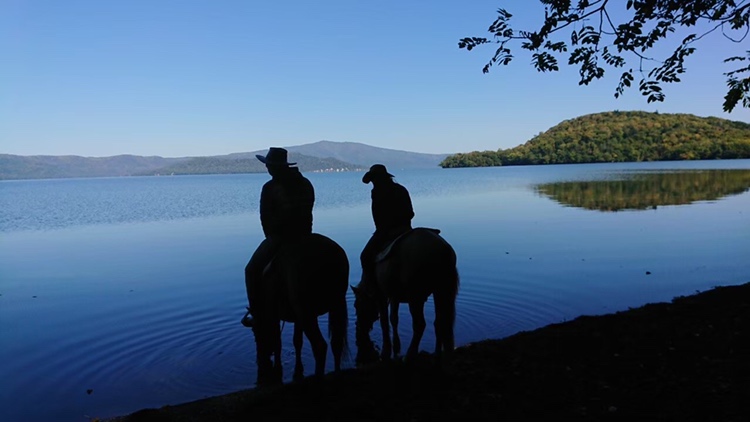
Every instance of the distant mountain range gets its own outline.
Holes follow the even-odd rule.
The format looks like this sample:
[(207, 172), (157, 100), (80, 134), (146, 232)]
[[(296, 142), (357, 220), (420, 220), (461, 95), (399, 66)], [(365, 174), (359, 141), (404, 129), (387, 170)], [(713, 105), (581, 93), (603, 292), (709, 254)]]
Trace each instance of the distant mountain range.
[[(0, 154), (0, 180), (23, 179), (164, 175), (252, 173), (266, 172), (264, 165), (256, 159), (255, 154), (265, 155), (266, 150), (214, 156), (168, 158), (155, 156), (122, 155), (107, 157), (55, 156), (24, 156), (5, 154)], [(428, 154), (381, 148), (359, 143), (320, 141), (309, 144), (285, 147), (289, 152), (289, 161), (294, 162), (304, 172), (347, 171), (367, 169), (373, 163), (384, 163), (389, 169), (436, 168), (449, 154)]]
[[(320, 141), (313, 143), (295, 146), (284, 146), (290, 152), (289, 161), (296, 161), (302, 156), (336, 160), (359, 169), (368, 167), (375, 163), (380, 163), (385, 165), (390, 169), (425, 168), (436, 168), (442, 160), (450, 154), (428, 154), (381, 148), (359, 143), (345, 142)], [(236, 159), (249, 158), (255, 159), (256, 154), (265, 155), (266, 150), (241, 153), (236, 153), (223, 156), (219, 156), (215, 158), (225, 158)], [(304, 171), (306, 169), (299, 167)]]

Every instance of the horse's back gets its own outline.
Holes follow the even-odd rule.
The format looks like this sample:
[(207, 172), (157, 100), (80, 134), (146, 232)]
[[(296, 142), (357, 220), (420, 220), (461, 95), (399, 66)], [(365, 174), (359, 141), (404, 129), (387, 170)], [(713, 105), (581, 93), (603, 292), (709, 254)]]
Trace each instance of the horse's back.
[[(312, 313), (321, 315), (329, 311), (332, 303), (346, 294), (348, 288), (349, 264), (345, 251), (335, 241), (321, 234), (314, 233), (282, 250), (276, 259), (280, 281), (291, 311), (296, 315)], [(285, 320), (292, 320), (293, 316), (285, 315)]]
[(456, 255), (454, 249), (437, 231), (426, 228), (416, 228), (402, 238), (395, 247), (396, 249), (389, 259), (383, 263), (382, 271), (378, 273), (379, 282), (383, 283), (382, 287), (391, 298), (404, 302), (414, 299), (424, 300), (438, 289), (455, 291), (457, 289), (458, 277), (456, 266)]
[(327, 237), (321, 234), (313, 233), (300, 243), (294, 253), (298, 260), (299, 268), (304, 270), (300, 277), (303, 278), (315, 278), (325, 276), (329, 276), (337, 279), (346, 278), (348, 284), (349, 263), (345, 252), (338, 243)]
[(456, 257), (455, 252), (450, 244), (437, 231), (427, 228), (415, 228), (409, 235), (404, 238), (399, 246), (399, 254), (402, 260), (409, 262), (413, 262), (420, 271), (426, 272), (438, 271), (456, 265)]

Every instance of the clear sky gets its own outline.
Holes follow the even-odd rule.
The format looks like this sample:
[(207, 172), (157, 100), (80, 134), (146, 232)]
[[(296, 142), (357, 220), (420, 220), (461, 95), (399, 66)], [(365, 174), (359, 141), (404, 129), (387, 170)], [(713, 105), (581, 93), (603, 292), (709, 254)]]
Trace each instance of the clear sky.
[(689, 59), (682, 83), (665, 87), (667, 102), (650, 104), (633, 88), (618, 100), (613, 97), (619, 71), (586, 87), (578, 87), (577, 69), (564, 66), (557, 74), (538, 74), (530, 65), (530, 55), (517, 47), (515, 62), (484, 75), (480, 70), (495, 49), (491, 46), (469, 52), (456, 47), (460, 37), (485, 35), (500, 6), (511, 12), (522, 29), (535, 29), (541, 18), (539, 1), (463, 0), (308, 0), (0, 0), (0, 153), (99, 156), (122, 154), (177, 156), (214, 155), (309, 143), (321, 140), (359, 142), (385, 148), (436, 153), (494, 150), (518, 145), (563, 120), (591, 113), (614, 110), (642, 110), (721, 117), (750, 122), (749, 109), (738, 108), (729, 115), (721, 110), (726, 89), (723, 71), (732, 69), (721, 61), (750, 49), (750, 41), (739, 44), (726, 41), (718, 32), (700, 41), (698, 53)]

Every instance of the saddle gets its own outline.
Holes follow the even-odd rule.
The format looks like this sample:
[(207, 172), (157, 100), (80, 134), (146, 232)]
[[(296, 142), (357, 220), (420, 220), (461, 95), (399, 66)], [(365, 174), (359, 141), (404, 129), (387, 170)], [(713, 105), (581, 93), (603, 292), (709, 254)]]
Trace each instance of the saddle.
[(290, 247), (296, 247), (310, 241), (312, 237), (312, 232), (311, 234), (307, 234), (294, 238), (283, 241), (279, 246), (262, 271), (261, 278), (265, 278), (276, 267), (277, 263), (276, 263), (278, 256)]
[(409, 230), (400, 235), (391, 242), (380, 252), (376, 256), (376, 263), (380, 262), (386, 259), (390, 256), (391, 252), (402, 239), (408, 236), (416, 230), (427, 230), (438, 234), (441, 232), (439, 229), (423, 227), (417, 227)]
[(304, 242), (308, 242), (312, 235), (306, 235), (299, 238), (294, 243), (288, 240), (281, 244), (264, 268), (259, 281), (264, 294), (269, 294), (274, 298), (273, 301), (277, 307), (280, 320), (293, 322), (293, 314), (287, 296), (280, 290), (284, 285), (277, 283), (270, 283), (269, 275), (274, 272), (279, 265), (279, 257), (287, 248), (298, 246)]

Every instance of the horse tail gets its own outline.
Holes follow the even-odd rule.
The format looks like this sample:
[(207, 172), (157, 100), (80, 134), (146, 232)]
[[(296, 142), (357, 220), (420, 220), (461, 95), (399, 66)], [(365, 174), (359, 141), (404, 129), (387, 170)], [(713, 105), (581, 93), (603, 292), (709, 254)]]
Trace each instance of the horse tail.
[(457, 296), (460, 285), (460, 278), (457, 267), (454, 263), (446, 274), (447, 283), (448, 291), (449, 295), (454, 298)]
[(436, 336), (439, 341), (439, 351), (443, 351), (447, 354), (451, 353), (455, 346), (454, 330), (456, 315), (456, 299), (458, 292), (460, 283), (460, 279), (457, 267), (455, 263), (455, 253), (452, 253), (452, 260), (445, 260), (450, 265), (441, 272), (440, 281), (433, 295), (436, 315), (435, 324)]
[(350, 357), (348, 345), (348, 307), (345, 295), (335, 300), (329, 313), (328, 322), (328, 334), (335, 361), (340, 361), (335, 365), (338, 367), (342, 358), (348, 361)]
[(340, 368), (342, 358), (347, 361), (350, 359), (348, 345), (348, 305), (346, 299), (346, 295), (349, 288), (349, 262), (346, 253), (343, 248), (330, 238), (326, 238), (329, 246), (330, 260), (328, 263), (332, 271), (329, 275), (333, 283), (335, 294), (331, 296), (332, 302), (330, 306), (328, 318), (328, 334), (334, 358), (335, 367), (336, 371)]
[(440, 261), (446, 266), (445, 271), (441, 270), (440, 274), (443, 279), (442, 285), (447, 289), (447, 294), (454, 298), (457, 296), (460, 284), (460, 279), (456, 265), (457, 259), (455, 251), (451, 245), (441, 236), (437, 233), (433, 234), (438, 238), (439, 238), (442, 244), (442, 254), (444, 260)]

